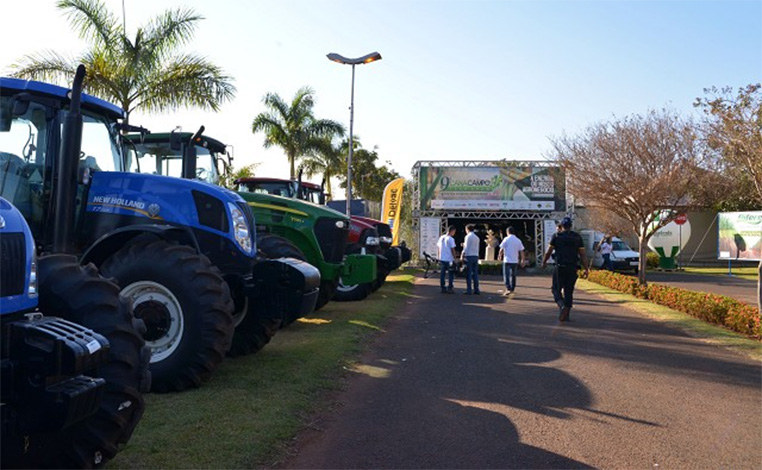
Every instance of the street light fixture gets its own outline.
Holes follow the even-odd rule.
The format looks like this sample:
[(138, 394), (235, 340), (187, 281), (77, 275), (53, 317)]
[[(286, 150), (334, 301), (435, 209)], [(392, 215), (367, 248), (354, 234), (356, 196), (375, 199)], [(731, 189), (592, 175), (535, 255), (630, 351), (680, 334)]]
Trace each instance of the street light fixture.
[(351, 205), (352, 191), (351, 187), (352, 179), (352, 172), (351, 168), (353, 153), (353, 125), (354, 95), (355, 65), (370, 63), (382, 59), (381, 55), (377, 51), (364, 56), (352, 59), (344, 57), (335, 53), (331, 53), (327, 54), (328, 59), (335, 62), (352, 66), (352, 75), (350, 115), (349, 149), (347, 161), (347, 178), (346, 213), (349, 218), (351, 215)]

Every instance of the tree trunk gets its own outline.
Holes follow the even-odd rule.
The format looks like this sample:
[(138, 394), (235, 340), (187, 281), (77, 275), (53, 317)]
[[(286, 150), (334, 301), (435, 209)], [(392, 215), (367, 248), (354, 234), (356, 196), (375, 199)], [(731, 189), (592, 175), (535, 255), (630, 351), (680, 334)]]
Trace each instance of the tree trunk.
[(638, 282), (639, 285), (647, 285), (646, 278), (647, 256), (648, 248), (648, 239), (643, 236), (639, 236), (639, 259)]
[(758, 266), (758, 285), (757, 289), (758, 299), (758, 308), (761, 316), (762, 314), (762, 258)]

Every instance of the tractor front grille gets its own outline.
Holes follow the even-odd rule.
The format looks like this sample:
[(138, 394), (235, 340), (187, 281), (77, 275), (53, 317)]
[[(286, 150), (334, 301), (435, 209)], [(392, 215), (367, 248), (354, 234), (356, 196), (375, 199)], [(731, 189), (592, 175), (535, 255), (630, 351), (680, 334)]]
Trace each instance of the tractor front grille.
[[(315, 225), (314, 231), (325, 261), (332, 263), (340, 263), (343, 258), (349, 231), (348, 223), (342, 219), (334, 218), (319, 218)], [(336, 223), (340, 221), (344, 221), (343, 228), (339, 228)]]
[(10, 233), (0, 235), (0, 297), (24, 294), (26, 263), (25, 251), (26, 251), (24, 233)]

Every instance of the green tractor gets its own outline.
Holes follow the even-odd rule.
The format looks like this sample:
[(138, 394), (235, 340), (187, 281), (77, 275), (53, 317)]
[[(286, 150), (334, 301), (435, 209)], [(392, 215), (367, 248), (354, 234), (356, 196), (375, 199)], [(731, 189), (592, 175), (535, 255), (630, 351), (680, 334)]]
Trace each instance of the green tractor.
[[(340, 286), (373, 283), (376, 277), (376, 256), (360, 254), (345, 255), (350, 228), (350, 219), (342, 213), (320, 205), (261, 192), (239, 192), (255, 214), (257, 233), (257, 248), (270, 259), (289, 257), (307, 261), (320, 271), (321, 280), (316, 309), (321, 308), (331, 300)], [(220, 184), (221, 175), (229, 171), (231, 160), (224, 143), (204, 135), (203, 128), (195, 134), (185, 132), (129, 134), (125, 140), (128, 161), (133, 170), (169, 176), (191, 176), (211, 184)], [(286, 323), (294, 321), (294, 317), (288, 319)]]

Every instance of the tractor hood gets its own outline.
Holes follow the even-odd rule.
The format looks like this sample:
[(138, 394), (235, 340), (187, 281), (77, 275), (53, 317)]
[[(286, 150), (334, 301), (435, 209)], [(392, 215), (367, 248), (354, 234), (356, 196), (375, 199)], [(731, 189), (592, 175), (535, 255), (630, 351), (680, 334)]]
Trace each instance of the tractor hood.
[(327, 207), (296, 199), (278, 196), (262, 193), (239, 192), (238, 194), (251, 206), (257, 209), (269, 209), (275, 212), (280, 212), (291, 215), (293, 217), (312, 218), (316, 219), (322, 217), (342, 220), (346, 222), (347, 218), (345, 214), (331, 209)]

